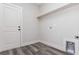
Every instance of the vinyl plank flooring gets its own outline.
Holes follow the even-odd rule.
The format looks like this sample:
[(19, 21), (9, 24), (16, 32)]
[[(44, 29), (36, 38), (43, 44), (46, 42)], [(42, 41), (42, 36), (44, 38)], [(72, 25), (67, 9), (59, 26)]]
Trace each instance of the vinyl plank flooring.
[(21, 48), (25, 54), (26, 55), (33, 55), (31, 51), (27, 48), (29, 46), (24, 46), (26, 47), (21, 47)]
[(16, 49), (12, 49), (13, 53), (13, 55), (17, 55), (18, 54)]
[(9, 55), (9, 51), (2, 51), (4, 52), (0, 52), (0, 55)]
[(31, 44), (31, 48), (33, 48), (36, 53), (37, 51), (38, 53), (39, 49), (32, 45)]
[(21, 48), (17, 48), (16, 51), (17, 49), (17, 55), (25, 55), (25, 54)]
[(11, 50), (9, 50), (9, 55), (13, 55), (13, 51)]
[(48, 46), (42, 43), (39, 42), (37, 43), (25, 46), (18, 48), (13, 49), (1, 52), (0, 51), (0, 55), (67, 55), (67, 54), (58, 50), (53, 48), (53, 47)]
[(30, 44), (28, 47), (27, 45), (27, 49), (29, 49), (34, 56), (36, 53), (35, 51), (31, 46)]

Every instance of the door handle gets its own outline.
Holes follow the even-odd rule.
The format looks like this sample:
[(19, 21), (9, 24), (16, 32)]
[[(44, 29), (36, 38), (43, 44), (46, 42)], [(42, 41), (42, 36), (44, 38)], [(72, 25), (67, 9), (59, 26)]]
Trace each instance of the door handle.
[(18, 28), (21, 28), (19, 25)]
[(21, 29), (18, 29), (19, 32)]
[(18, 31), (22, 30), (21, 29), (20, 25), (19, 27), (18, 25)]

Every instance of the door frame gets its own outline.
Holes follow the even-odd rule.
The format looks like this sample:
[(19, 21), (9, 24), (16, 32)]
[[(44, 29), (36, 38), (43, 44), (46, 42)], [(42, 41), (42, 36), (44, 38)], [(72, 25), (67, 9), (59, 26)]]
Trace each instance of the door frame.
[(22, 11), (23, 11), (22, 7), (19, 6), (11, 3), (4, 3), (2, 4), (8, 5), (12, 7), (18, 8), (20, 12), (20, 25), (21, 29), (20, 34), (20, 48), (22, 46), (22, 42), (23, 36), (22, 37), (23, 31), (23, 18)]
[[(20, 16), (19, 14), (20, 18), (19, 17), (20, 21), (20, 25), (17, 26), (21, 26), (20, 37), (19, 41), (20, 39), (20, 45), (16, 47), (13, 48), (21, 47), (22, 43), (22, 41), (23, 35), (22, 37), (23, 31), (23, 18), (22, 11), (22, 7), (19, 6), (14, 4), (8, 3), (1, 3), (4, 5), (8, 5), (10, 7), (18, 8), (19, 12)], [(3, 49), (5, 48), (1, 49), (1, 51), (4, 51), (9, 49)]]

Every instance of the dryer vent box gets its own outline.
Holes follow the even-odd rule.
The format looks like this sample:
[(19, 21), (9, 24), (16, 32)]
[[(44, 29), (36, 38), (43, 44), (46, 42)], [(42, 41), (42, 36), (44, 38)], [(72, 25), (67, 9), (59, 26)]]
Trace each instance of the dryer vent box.
[(75, 43), (70, 41), (66, 41), (66, 52), (70, 54), (75, 54)]

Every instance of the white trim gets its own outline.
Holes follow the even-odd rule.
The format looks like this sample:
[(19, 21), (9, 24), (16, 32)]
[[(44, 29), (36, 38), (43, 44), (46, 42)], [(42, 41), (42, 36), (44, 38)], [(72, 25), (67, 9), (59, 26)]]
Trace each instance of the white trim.
[(79, 5), (79, 4), (73, 3), (67, 3), (67, 4), (62, 6), (62, 7), (57, 8), (57, 9), (46, 12), (41, 14), (36, 17), (39, 18), (40, 18), (49, 14), (54, 13), (58, 11), (62, 10), (75, 5)]
[(23, 8), (19, 6), (11, 3), (1, 3), (7, 5), (14, 7), (21, 9)]
[(36, 43), (41, 42), (38, 40), (31, 40), (33, 41), (22, 42), (21, 48), (23, 46), (25, 46)]
[(8, 3), (1, 3), (4, 5), (8, 5), (10, 7), (18, 8), (20, 15), (20, 25), (17, 26), (21, 26), (21, 30), (20, 34), (21, 32), (20, 39), (20, 46), (21, 48), (21, 43), (23, 42), (21, 42), (23, 38), (22, 33), (23, 35), (23, 18), (22, 11), (23, 13), (22, 9), (23, 11), (22, 7), (18, 6), (14, 4)]

